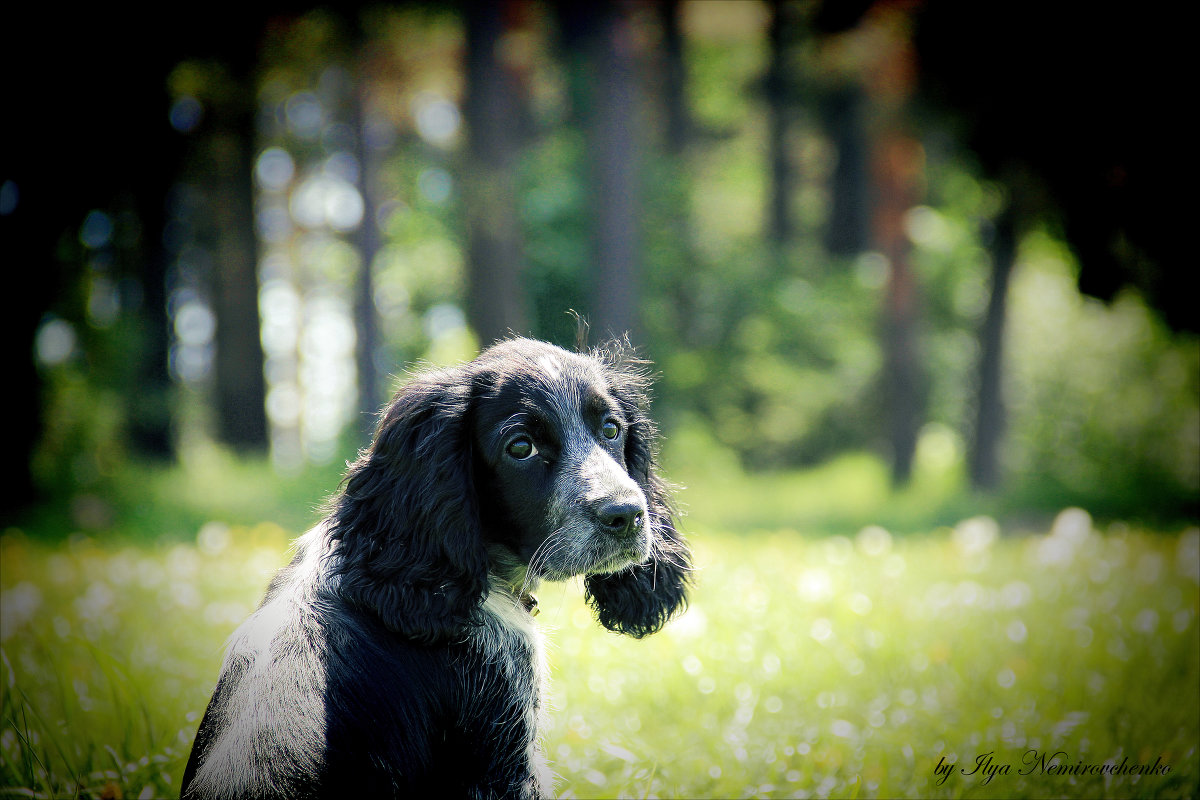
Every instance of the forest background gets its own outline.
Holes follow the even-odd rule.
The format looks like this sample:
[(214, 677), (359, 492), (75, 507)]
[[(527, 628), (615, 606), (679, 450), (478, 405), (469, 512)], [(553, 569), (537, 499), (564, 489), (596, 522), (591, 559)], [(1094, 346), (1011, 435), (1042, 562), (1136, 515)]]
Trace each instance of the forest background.
[(961, 465), (965, 483), (1037, 508), (1074, 503), (1119, 514), (1194, 514), (1198, 476), (1195, 317), (1183, 285), (1183, 215), (1171, 189), (1179, 130), (1169, 96), (1178, 55), (1149, 21), (1054, 13), (1038, 21), (935, 4), (704, 3), (545, 5), (519, 3), (373, 6), (155, 18), (162, 33), (131, 47), (130, 19), (89, 12), (42, 26), (53, 46), (8, 69), (34, 78), (12, 87), (1, 220), (10, 262), (23, 269), (9, 315), (13, 410), (21, 420), (6, 451), (5, 508), (94, 495), (128, 458), (169, 460), (203, 437), (292, 470), (352, 453), (400, 374), (418, 361), (451, 362), (512, 331), (573, 345), (576, 311), (591, 323), (592, 341), (627, 332), (661, 370), (658, 411), (668, 431), (752, 470), (818, 465), (850, 451), (877, 453), (902, 486), (921, 456)]

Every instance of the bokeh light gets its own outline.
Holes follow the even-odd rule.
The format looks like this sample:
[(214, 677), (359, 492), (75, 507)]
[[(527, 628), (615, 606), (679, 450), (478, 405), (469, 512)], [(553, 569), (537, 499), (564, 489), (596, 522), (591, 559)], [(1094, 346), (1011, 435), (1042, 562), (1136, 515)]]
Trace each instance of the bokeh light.
[(288, 151), (281, 147), (275, 146), (264, 149), (259, 155), (255, 164), (255, 176), (260, 187), (265, 190), (277, 192), (284, 191), (290, 183), (295, 172), (295, 163)]
[(174, 100), (169, 111), (169, 122), (176, 131), (186, 134), (196, 131), (204, 120), (205, 112), (202, 104), (196, 97), (185, 95)]
[(107, 246), (111, 241), (114, 231), (114, 224), (112, 219), (106, 212), (99, 210), (92, 210), (85, 216), (79, 231), (79, 240), (85, 246), (94, 250)]
[(76, 351), (77, 337), (74, 328), (68, 321), (51, 315), (44, 319), (39, 327), (35, 337), (35, 352), (38, 362), (45, 366), (53, 366), (67, 361)]
[(445, 97), (431, 92), (419, 92), (412, 101), (416, 129), (420, 136), (431, 143), (442, 146), (448, 146), (458, 134), (461, 122), (461, 116), (456, 105)]

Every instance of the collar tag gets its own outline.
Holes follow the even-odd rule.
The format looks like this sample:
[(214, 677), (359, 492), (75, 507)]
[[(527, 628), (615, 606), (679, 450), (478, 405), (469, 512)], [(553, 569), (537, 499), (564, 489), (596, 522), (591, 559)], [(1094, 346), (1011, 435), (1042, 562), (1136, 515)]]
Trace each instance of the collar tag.
[(520, 596), (520, 601), (522, 605), (531, 616), (537, 616), (540, 611), (537, 598), (531, 593), (526, 592)]

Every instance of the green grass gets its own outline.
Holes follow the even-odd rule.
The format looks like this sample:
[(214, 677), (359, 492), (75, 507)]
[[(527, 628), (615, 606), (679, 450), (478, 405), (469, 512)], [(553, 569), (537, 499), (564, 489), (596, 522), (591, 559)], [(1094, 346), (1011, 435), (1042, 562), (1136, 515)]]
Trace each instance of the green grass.
[[(951, 532), (896, 541), (878, 528), (855, 538), (807, 540), (789, 532), (752, 540), (699, 531), (700, 583), (691, 612), (658, 637), (634, 644), (593, 630), (573, 591), (543, 599), (547, 622), (558, 624), (554, 724), (546, 744), (566, 780), (563, 788), (580, 797), (639, 796), (901, 797), (1194, 796), (1198, 788), (1198, 646), (1197, 533), (1168, 538), (1129, 530), (1071, 538), (1072, 526), (1087, 517), (1068, 515), (1056, 536), (990, 540), (988, 521), (976, 520)], [(1073, 764), (1163, 759), (1173, 767), (1169, 776), (1138, 780), (1015, 774), (1027, 750), (1066, 751)], [(986, 784), (958, 773), (937, 786), (932, 773), (941, 758), (964, 765), (989, 752), (1014, 767)]]
[[(814, 538), (784, 529), (747, 537), (709, 528), (694, 516), (690, 528), (700, 566), (692, 608), (660, 634), (640, 642), (609, 634), (593, 624), (574, 584), (545, 585), (539, 597), (551, 647), (553, 707), (545, 746), (567, 797), (1189, 797), (1200, 792), (1200, 631), (1200, 531), (1161, 535), (1117, 525), (1098, 533), (1081, 511), (1060, 516), (1053, 535), (995, 537), (995, 523), (982, 518), (920, 536), (894, 537), (875, 527), (854, 536)], [(0, 723), (0, 796), (166, 796), (176, 793), (195, 727), (216, 677), (225, 638), (255, 605), (272, 571), (286, 560), (288, 533), (275, 524), (227, 527), (213, 522), (191, 543), (101, 546), (83, 537), (52, 547), (10, 530), (0, 544), (3, 665)], [(1024, 753), (1065, 751), (1068, 763), (1166, 763), (1166, 776), (1018, 775)], [(940, 760), (966, 766), (988, 752), (1011, 769), (988, 782), (956, 772), (939, 785), (933, 773)]]
[[(702, 425), (678, 424), (664, 444), (665, 473), (685, 486), (679, 497), (690, 516), (717, 530), (767, 532), (784, 528), (808, 535), (853, 534), (869, 525), (881, 525), (903, 534), (925, 531), (982, 513), (1012, 516), (1029, 517), (1029, 508), (1004, 495), (982, 495), (971, 492), (967, 484), (961, 443), (953, 432), (941, 425), (928, 425), (919, 440), (911, 480), (902, 488), (893, 487), (889, 466), (879, 456), (866, 452), (846, 452), (817, 467), (760, 472), (744, 472), (734, 455), (716, 443)], [(1067, 503), (1048, 506), (1056, 511)]]
[[(319, 506), (337, 487), (344, 471), (344, 461), (336, 459), (321, 467), (311, 466), (293, 473), (273, 470), (265, 456), (254, 458), (239, 457), (217, 445), (204, 440), (185, 443), (179, 454), (179, 462), (169, 467), (131, 460), (84, 488), (70, 488), (66, 496), (49, 496), (14, 520), (4, 523), (33, 532), (39, 540), (60, 542), (73, 532), (126, 542), (194, 541), (197, 531), (209, 520), (252, 526), (267, 519), (292, 531), (302, 531), (319, 519)], [(343, 447), (344, 459), (354, 459), (353, 447)]]
[[(639, 642), (611, 635), (593, 624), (574, 583), (544, 586), (540, 621), (548, 628), (554, 679), (546, 748), (567, 797), (1049, 797), (1172, 797), (1198, 794), (1200, 534), (1105, 524), (1103, 534), (1083, 512), (1005, 523), (1004, 533), (986, 516), (944, 525), (1001, 506), (963, 492), (960, 467), (931, 446), (909, 488), (894, 492), (878, 458), (850, 455), (807, 472), (749, 476), (683, 435), (668, 445), (669, 472), (690, 488), (681, 494), (700, 567), (692, 609), (658, 636)], [(338, 483), (336, 467), (281, 476), (208, 447), (194, 447), (174, 470), (133, 469), (102, 489), (30, 515), (0, 538), (0, 796), (153, 797), (175, 795), (196, 726), (217, 674), (226, 637), (255, 606), (272, 572), (286, 561), (288, 540), (316, 518), (315, 506)], [(1066, 753), (1071, 764), (1164, 760), (1170, 773), (1142, 778), (1016, 774), (1030, 750)], [(988, 782), (956, 772), (939, 783), (933, 772), (938, 762), (970, 766), (988, 752), (1011, 769)]]
[(276, 525), (232, 529), (213, 523), (202, 530), (198, 544), (104, 547), (80, 536), (61, 546), (41, 545), (9, 531), (0, 541), (0, 591), (2, 595), (3, 704), (0, 753), (0, 795), (18, 788), (40, 796), (97, 796), (117, 788), (126, 797), (176, 795), (193, 734), (220, 664), (223, 640), (254, 607), (269, 578), (285, 557), (287, 535)]

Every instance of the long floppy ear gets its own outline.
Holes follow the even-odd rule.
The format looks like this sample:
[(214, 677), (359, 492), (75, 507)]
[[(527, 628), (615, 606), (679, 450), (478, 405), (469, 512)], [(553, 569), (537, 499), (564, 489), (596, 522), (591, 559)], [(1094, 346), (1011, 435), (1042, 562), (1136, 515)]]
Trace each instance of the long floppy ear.
[(690, 548), (676, 529), (668, 485), (657, 475), (656, 458), (657, 430), (648, 413), (650, 378), (643, 363), (628, 357), (626, 348), (618, 344), (608, 351), (598, 351), (595, 356), (606, 365), (610, 387), (627, 417), (626, 468), (646, 494), (652, 546), (648, 560), (613, 574), (587, 576), (585, 580), (586, 597), (601, 624), (607, 629), (639, 638), (659, 631), (671, 617), (685, 609), (692, 568)]
[(452, 636), (474, 620), (487, 584), (487, 555), (482, 539), (471, 468), (472, 448), (467, 418), (470, 406), (471, 380), (462, 369), (439, 372), (420, 378), (399, 391), (380, 418), (373, 441), (350, 467), (341, 494), (335, 498), (329, 524), (331, 539), (339, 542), (332, 556), (340, 579), (337, 591), (351, 602), (376, 613), (388, 628), (416, 640), (430, 642)]

